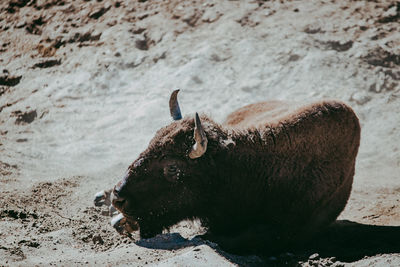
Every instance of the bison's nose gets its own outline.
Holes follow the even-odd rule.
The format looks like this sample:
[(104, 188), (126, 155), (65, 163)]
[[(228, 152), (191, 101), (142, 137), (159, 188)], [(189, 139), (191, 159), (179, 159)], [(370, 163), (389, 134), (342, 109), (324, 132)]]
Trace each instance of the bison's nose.
[(111, 194), (110, 199), (111, 197), (111, 201), (114, 207), (119, 208), (121, 208), (124, 204), (126, 201), (126, 199), (120, 196), (119, 188), (117, 187), (116, 186)]

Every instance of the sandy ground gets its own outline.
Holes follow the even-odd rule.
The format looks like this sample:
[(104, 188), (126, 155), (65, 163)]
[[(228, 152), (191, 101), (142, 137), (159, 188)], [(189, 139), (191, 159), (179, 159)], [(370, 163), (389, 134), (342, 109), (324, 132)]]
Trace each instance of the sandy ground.
[[(400, 2), (389, 1), (189, 1), (13, 0), (0, 3), (0, 265), (12, 266), (55, 265), (91, 265), (232, 266), (286, 265), (323, 266), (400, 266), (400, 260), (400, 16)], [(182, 89), (180, 96), (181, 109), (185, 115), (193, 115), (194, 111), (205, 112), (220, 122), (231, 111), (246, 104), (271, 99), (306, 101), (328, 98), (340, 99), (351, 105), (359, 116), (362, 126), (362, 137), (352, 195), (346, 208), (335, 225), (313, 243), (300, 250), (269, 256), (262, 255), (236, 256), (221, 251), (217, 245), (200, 239), (191, 239), (201, 229), (197, 222), (186, 222), (175, 227), (171, 233), (140, 241), (119, 235), (109, 224), (110, 218), (102, 215), (104, 208), (93, 206), (93, 196), (97, 191), (109, 188), (117, 182), (127, 167), (147, 145), (157, 129), (169, 123), (168, 98), (171, 91), (178, 87)]]

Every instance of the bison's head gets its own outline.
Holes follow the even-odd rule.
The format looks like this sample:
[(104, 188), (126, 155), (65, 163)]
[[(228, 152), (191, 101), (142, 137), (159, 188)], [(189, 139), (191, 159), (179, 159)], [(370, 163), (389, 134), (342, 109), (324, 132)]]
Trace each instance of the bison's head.
[(169, 125), (159, 130), (150, 143), (148, 148), (136, 159), (128, 169), (126, 175), (114, 188), (112, 198), (112, 203), (126, 218), (139, 224), (141, 237), (148, 238), (160, 233), (164, 229), (183, 219), (195, 216), (194, 212), (201, 201), (198, 192), (206, 181), (203, 176), (207, 175), (205, 170), (209, 169), (210, 160), (205, 160), (208, 141), (200, 119), (196, 112), (195, 119), (189, 118), (182, 119), (177, 100), (178, 89), (172, 93), (170, 101), (170, 112), (175, 121)]

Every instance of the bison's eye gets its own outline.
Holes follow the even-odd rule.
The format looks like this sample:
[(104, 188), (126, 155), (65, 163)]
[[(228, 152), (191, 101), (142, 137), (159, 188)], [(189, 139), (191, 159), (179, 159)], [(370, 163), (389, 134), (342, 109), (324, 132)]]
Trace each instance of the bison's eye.
[(168, 165), (164, 167), (164, 175), (168, 181), (175, 181), (179, 179), (179, 174), (180, 172), (177, 166), (175, 165)]

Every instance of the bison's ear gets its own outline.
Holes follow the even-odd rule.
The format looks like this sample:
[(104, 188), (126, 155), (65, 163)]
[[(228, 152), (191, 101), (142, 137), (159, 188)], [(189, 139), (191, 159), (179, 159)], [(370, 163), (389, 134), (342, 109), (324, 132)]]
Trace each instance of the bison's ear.
[(205, 153), (207, 149), (207, 145), (208, 141), (200, 120), (200, 119), (197, 113), (196, 113), (195, 117), (195, 121), (194, 138), (196, 142), (188, 156), (192, 159), (195, 159), (200, 157)]
[(170, 113), (173, 119), (174, 120), (178, 120), (182, 119), (181, 113), (177, 98), (177, 95), (180, 90), (178, 89), (174, 91), (173, 91), (170, 97), (169, 103)]

